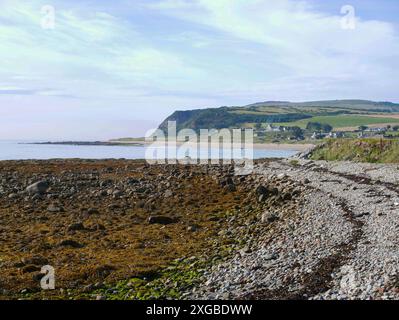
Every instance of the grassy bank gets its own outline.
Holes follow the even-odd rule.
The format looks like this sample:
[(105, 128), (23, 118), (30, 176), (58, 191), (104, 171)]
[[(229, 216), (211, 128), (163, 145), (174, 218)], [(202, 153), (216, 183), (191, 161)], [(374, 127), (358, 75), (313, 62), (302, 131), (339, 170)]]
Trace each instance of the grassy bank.
[(399, 140), (377, 139), (340, 139), (336, 140), (330, 140), (321, 147), (314, 151), (311, 158), (315, 160), (342, 161), (370, 162), (373, 163), (399, 163)]
[(304, 129), (309, 122), (317, 122), (330, 125), (335, 129), (351, 127), (358, 127), (363, 125), (367, 126), (372, 125), (379, 125), (384, 126), (384, 124), (389, 124), (398, 123), (399, 119), (387, 116), (388, 117), (376, 117), (364, 115), (338, 115), (334, 116), (316, 116), (309, 119), (304, 119), (293, 122), (289, 122), (279, 123), (275, 125), (290, 126), (298, 126)]

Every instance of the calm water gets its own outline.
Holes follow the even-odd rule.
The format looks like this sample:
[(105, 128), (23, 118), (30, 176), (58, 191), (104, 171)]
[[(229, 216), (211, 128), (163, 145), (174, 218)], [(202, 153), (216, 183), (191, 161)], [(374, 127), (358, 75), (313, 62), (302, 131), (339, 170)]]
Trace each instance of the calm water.
[[(146, 148), (141, 146), (80, 146), (58, 145), (38, 145), (22, 144), (21, 141), (0, 141), (0, 160), (12, 160), (35, 159), (75, 158), (90, 159), (105, 159), (112, 158), (119, 159), (123, 158), (128, 159), (145, 159)], [(280, 150), (268, 150), (254, 149), (254, 159), (265, 158), (271, 158), (288, 157), (296, 153), (296, 151)], [(200, 153), (204, 153), (202, 149)]]

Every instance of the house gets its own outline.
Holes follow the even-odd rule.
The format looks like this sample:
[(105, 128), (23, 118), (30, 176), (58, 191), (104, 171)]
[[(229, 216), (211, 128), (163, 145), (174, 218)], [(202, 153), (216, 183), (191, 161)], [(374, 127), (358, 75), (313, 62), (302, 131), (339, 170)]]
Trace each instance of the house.
[(277, 127), (272, 125), (273, 124), (268, 124), (266, 127), (265, 131), (268, 132), (279, 132), (283, 131), (283, 128), (280, 126)]
[(328, 132), (327, 138), (332, 138), (334, 139), (339, 138), (343, 138), (345, 136), (343, 132), (330, 132), (329, 134)]
[(324, 133), (316, 132), (314, 132), (311, 137), (311, 139), (315, 140), (322, 139), (326, 138), (328, 134)]

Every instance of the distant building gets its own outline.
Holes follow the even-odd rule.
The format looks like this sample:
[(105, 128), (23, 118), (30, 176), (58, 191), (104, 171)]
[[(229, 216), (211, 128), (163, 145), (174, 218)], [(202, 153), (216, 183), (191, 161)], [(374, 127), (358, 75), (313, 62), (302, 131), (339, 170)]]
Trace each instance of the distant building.
[(278, 126), (273, 126), (272, 124), (268, 124), (266, 127), (265, 131), (268, 132), (279, 132), (284, 131), (283, 128), (284, 127)]
[(311, 137), (311, 139), (316, 140), (322, 139), (326, 138), (328, 134), (326, 133), (314, 132)]
[(329, 138), (343, 138), (345, 136), (343, 132), (331, 132), (326, 136)]

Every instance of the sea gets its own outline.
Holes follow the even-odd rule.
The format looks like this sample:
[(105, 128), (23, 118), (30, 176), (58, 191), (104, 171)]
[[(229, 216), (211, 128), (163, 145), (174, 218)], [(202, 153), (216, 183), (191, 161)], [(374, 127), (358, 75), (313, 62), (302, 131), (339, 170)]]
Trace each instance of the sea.
[[(67, 145), (45, 144), (31, 144), (43, 141), (4, 141), (0, 140), (0, 160), (37, 160), (60, 159), (72, 159), (76, 158), (83, 159), (148, 159), (150, 157), (155, 158), (157, 153), (145, 146), (116, 146), (112, 145), (108, 146), (98, 145)], [(299, 151), (287, 150), (274, 150), (257, 148), (253, 150), (253, 159), (270, 158), (281, 158), (290, 157)], [(218, 150), (212, 149), (207, 150), (198, 150), (198, 158), (215, 158), (215, 154), (218, 154)], [(195, 154), (193, 150), (187, 150), (184, 155), (177, 156), (178, 159)], [(228, 156), (220, 155), (221, 159)], [(240, 151), (244, 154), (243, 150)]]

